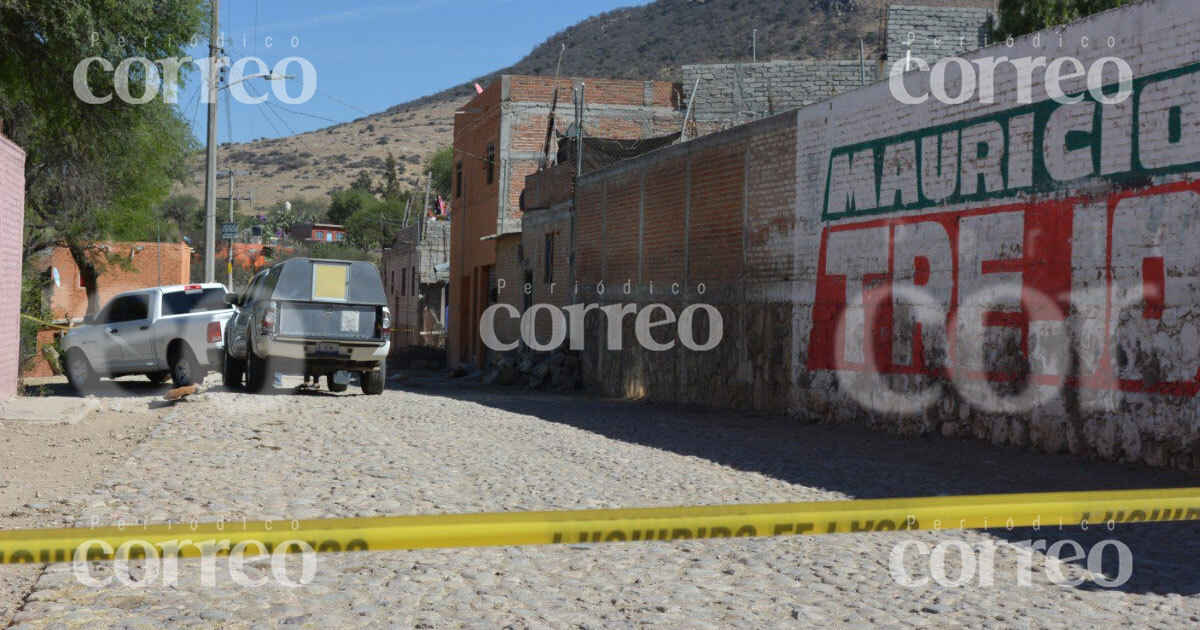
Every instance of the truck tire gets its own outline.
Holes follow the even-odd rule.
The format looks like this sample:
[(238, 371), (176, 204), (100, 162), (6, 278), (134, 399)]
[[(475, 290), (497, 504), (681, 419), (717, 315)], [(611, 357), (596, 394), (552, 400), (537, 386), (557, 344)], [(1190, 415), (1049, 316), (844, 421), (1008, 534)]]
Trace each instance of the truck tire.
[(360, 374), (360, 381), (362, 392), (367, 395), (379, 395), (383, 393), (386, 380), (386, 362), (380, 362), (378, 370)]
[(227, 350), (223, 355), (222, 380), (224, 387), (232, 389), (242, 387), (246, 369), (246, 361), (243, 359), (238, 359), (230, 356)]
[(98, 381), (97, 374), (82, 351), (73, 348), (67, 354), (65, 370), (69, 383), (74, 390), (81, 395), (87, 395), (94, 390)]
[(272, 375), (269, 370), (268, 361), (257, 356), (252, 347), (247, 350), (247, 355), (245, 371), (245, 384), (246, 390), (252, 393), (259, 393), (263, 391), (267, 385)]
[(171, 377), (175, 387), (182, 387), (195, 384), (199, 384), (203, 381), (204, 375), (198, 361), (188, 346), (181, 343), (172, 354), (169, 359)]
[(348, 388), (348, 384), (343, 384), (335, 383), (334, 378), (334, 372), (326, 375), (327, 386), (330, 392), (338, 393), (345, 392)]
[(171, 372), (165, 370), (163, 371), (152, 372), (145, 375), (151, 383), (162, 384), (168, 381), (171, 377)]

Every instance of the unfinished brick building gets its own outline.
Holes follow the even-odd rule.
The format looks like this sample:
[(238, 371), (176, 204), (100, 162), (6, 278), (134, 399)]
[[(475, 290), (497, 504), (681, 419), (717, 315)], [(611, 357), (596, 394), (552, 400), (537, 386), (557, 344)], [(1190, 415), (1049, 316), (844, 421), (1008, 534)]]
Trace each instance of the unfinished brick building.
[(426, 346), (443, 347), (445, 343), (449, 271), (447, 265), (450, 247), (450, 224), (448, 220), (418, 220), (400, 231), (392, 248), (383, 253), (380, 268), (392, 315), (392, 353), (411, 346)]
[(536, 171), (541, 162), (554, 88), (559, 87), (559, 103), (555, 111), (556, 131), (564, 134), (573, 122), (572, 88), (585, 83), (586, 101), (583, 128), (587, 136), (628, 139), (653, 137), (678, 131), (682, 122), (679, 87), (669, 82), (598, 79), (576, 79), (503, 75), (455, 114), (454, 142), (455, 160), (450, 271), (450, 333), (447, 356), (451, 365), (484, 363), (487, 349), (479, 342), (478, 323), (481, 312), (497, 298), (493, 268), (496, 264), (496, 235), (521, 232), (520, 199), (526, 176)]

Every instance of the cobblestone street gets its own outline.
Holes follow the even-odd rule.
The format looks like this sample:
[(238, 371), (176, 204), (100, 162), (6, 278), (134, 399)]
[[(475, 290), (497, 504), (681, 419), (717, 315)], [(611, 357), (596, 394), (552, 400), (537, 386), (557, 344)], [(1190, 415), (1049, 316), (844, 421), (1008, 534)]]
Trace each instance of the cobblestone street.
[[(937, 439), (905, 439), (842, 427), (603, 399), (491, 389), (430, 378), (401, 384), (379, 397), (277, 391), (273, 396), (232, 393), (215, 386), (199, 400), (180, 403), (168, 411), (111, 477), (66, 502), (86, 509), (70, 516), (79, 524), (148, 521), (274, 519), (786, 501), (995, 492), (1177, 486), (1195, 481), (1179, 474)], [(1200, 623), (1200, 568), (1193, 557), (1200, 540), (1195, 523), (1120, 526), (1112, 533), (997, 531), (995, 540), (1072, 538), (1087, 547), (1106, 537), (1116, 537), (1133, 549), (1134, 576), (1119, 589), (1050, 585), (1036, 553), (1031, 587), (1017, 584), (1017, 550), (1002, 545), (995, 556), (995, 585), (900, 587), (888, 572), (889, 553), (901, 540), (986, 542), (993, 535), (973, 532), (886, 533), (754, 539), (321, 554), (314, 581), (295, 590), (275, 583), (252, 589), (232, 583), (219, 560), (214, 587), (200, 584), (199, 561), (182, 561), (178, 585), (87, 587), (64, 564), (47, 567), (13, 620), (20, 628), (82, 627), (96, 622), (127, 627), (281, 624), (308, 627), (402, 626), (557, 627), (893, 626), (1080, 627), (1123, 621), (1143, 627), (1170, 627)], [(268, 562), (251, 560), (246, 574), (255, 579), (269, 574)], [(127, 413), (141, 413), (150, 396), (124, 400)], [(1071, 562), (1062, 571), (1081, 576), (1087, 567)], [(906, 565), (914, 576), (928, 573), (915, 559)]]

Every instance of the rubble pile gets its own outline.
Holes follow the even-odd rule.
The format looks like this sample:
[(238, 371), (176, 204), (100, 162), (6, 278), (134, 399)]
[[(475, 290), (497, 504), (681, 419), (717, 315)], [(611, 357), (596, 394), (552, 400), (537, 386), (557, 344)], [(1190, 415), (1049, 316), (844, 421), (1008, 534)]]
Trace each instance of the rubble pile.
[(583, 378), (580, 357), (574, 353), (558, 351), (551, 353), (533, 353), (524, 355), (510, 354), (499, 359), (486, 374), (482, 381), (484, 385), (519, 385), (531, 389), (547, 388), (562, 391), (572, 391), (582, 387)]

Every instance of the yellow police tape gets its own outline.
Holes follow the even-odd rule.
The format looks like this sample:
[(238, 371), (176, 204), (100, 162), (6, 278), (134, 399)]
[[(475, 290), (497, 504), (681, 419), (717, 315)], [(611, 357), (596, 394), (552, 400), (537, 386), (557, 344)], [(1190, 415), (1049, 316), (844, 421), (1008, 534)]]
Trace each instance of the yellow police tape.
[(90, 560), (143, 556), (170, 545), (174, 556), (193, 557), (202, 555), (203, 541), (227, 542), (226, 550), (248, 540), (243, 552), (299, 551), (300, 545), (283, 545), (289, 541), (302, 541), (317, 552), (641, 541), (914, 530), (1007, 529), (1033, 526), (1057, 530), (1069, 527), (1111, 528), (1123, 523), (1200, 520), (1200, 488), (1007, 494), (735, 505), (347, 518), (294, 521), (236, 521), (94, 528), (29, 529), (0, 532), (0, 563), (71, 561), (78, 549)]
[(20, 316), (27, 319), (50, 327), (59, 329), (64, 330), (70, 330), (70, 327), (52, 323), (29, 315), (21, 312)]

